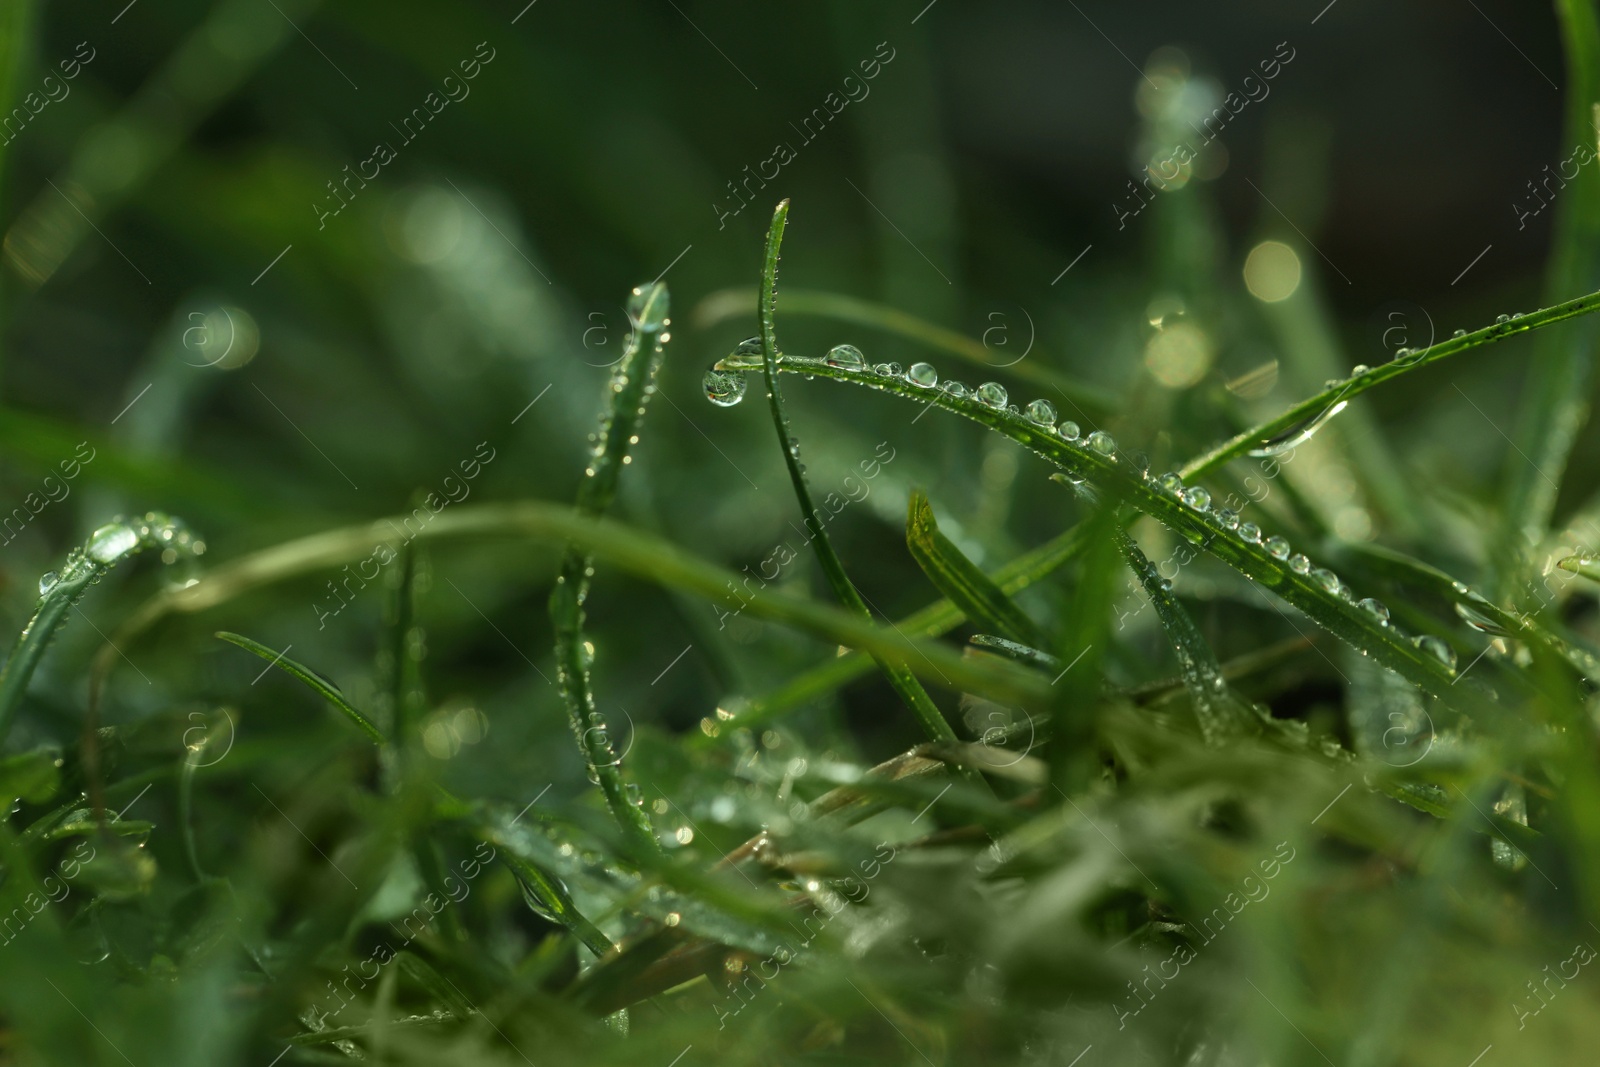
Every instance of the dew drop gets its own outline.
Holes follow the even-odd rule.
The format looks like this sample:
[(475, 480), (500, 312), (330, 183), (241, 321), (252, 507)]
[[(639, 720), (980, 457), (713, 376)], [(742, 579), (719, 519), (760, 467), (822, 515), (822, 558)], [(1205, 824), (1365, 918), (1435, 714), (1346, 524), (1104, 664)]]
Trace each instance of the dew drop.
[(713, 403), (722, 407), (730, 407), (739, 404), (746, 394), (747, 386), (745, 376), (741, 373), (713, 368), (705, 374), (702, 383), (707, 398)]
[(958, 398), (966, 398), (969, 394), (968, 387), (959, 381), (953, 380), (948, 380), (943, 383), (942, 388), (944, 392), (953, 397)]
[(1081, 434), (1081, 430), (1077, 423), (1070, 420), (1066, 420), (1061, 423), (1056, 431), (1065, 439), (1069, 441), (1077, 441)]
[(1243, 540), (1249, 543), (1260, 543), (1261, 539), (1261, 532), (1257, 524), (1245, 522), (1239, 526), (1237, 532), (1239, 537)]
[(1280, 536), (1275, 535), (1266, 539), (1264, 546), (1269, 554), (1279, 560), (1286, 560), (1290, 553), (1291, 547), (1288, 541)]
[(1209, 509), (1211, 498), (1208, 491), (1200, 487), (1191, 487), (1183, 492), (1181, 497), (1184, 503), (1195, 511), (1204, 512)]
[(739, 343), (730, 354), (716, 364), (717, 369), (727, 370), (750, 369), (760, 369), (764, 364), (762, 353), (761, 341), (759, 337), (749, 337)]
[(1184, 487), (1181, 476), (1174, 472), (1167, 472), (1157, 477), (1157, 484), (1164, 490), (1170, 493), (1177, 494), (1181, 493)]
[(1310, 571), (1310, 577), (1327, 592), (1336, 594), (1342, 586), (1340, 579), (1334, 572), (1326, 568), (1319, 567)]
[(1367, 373), (1371, 369), (1366, 365), (1362, 364), (1358, 364), (1351, 370), (1351, 377), (1359, 376)]
[(1437, 659), (1453, 672), (1456, 668), (1457, 658), (1452, 647), (1442, 639), (1434, 635), (1419, 635), (1413, 639), (1414, 646)]
[(1229, 531), (1233, 531), (1237, 530), (1240, 522), (1238, 515), (1230, 508), (1220, 508), (1215, 513), (1215, 517), (1220, 525)]
[(1057, 415), (1052, 403), (1042, 399), (1038, 399), (1031, 402), (1027, 407), (1025, 413), (1028, 420), (1038, 425), (1049, 427), (1054, 425)]
[(877, 374), (884, 377), (898, 378), (902, 377), (902, 368), (898, 363), (890, 362), (876, 365), (874, 369)]
[(55, 588), (59, 581), (59, 577), (56, 572), (52, 571), (44, 574), (39, 581), (39, 595), (42, 597), (46, 596)]
[(1452, 337), (1456, 339), (1462, 338), (1466, 336), (1467, 330), (1459, 328), (1453, 332)]
[(139, 535), (132, 529), (119, 523), (112, 523), (101, 527), (92, 534), (86, 547), (87, 555), (97, 563), (106, 564), (114, 563), (139, 545)]
[(1502, 313), (1496, 317), (1495, 324), (1507, 324), (1510, 320), (1510, 315)]
[(641, 330), (647, 332), (659, 332), (668, 324), (669, 302), (667, 287), (658, 281), (634, 288), (626, 304), (627, 317)]
[(913, 384), (923, 388), (934, 388), (938, 382), (938, 375), (934, 367), (925, 362), (919, 362), (912, 365), (907, 372), (907, 379)]
[(1304, 575), (1308, 574), (1311, 568), (1311, 562), (1308, 557), (1300, 553), (1295, 553), (1288, 561), (1289, 566), (1292, 571), (1297, 574)]
[(1390, 620), (1390, 613), (1386, 606), (1376, 599), (1368, 597), (1358, 602), (1357, 606), (1363, 609), (1378, 619), (1380, 623), (1387, 625)]
[(1004, 387), (994, 382), (985, 382), (978, 387), (975, 392), (976, 397), (983, 403), (991, 407), (1003, 409), (1007, 403), (1008, 395)]
[[(1262, 458), (1271, 458), (1283, 455), (1308, 440), (1329, 421), (1345, 409), (1348, 405), (1348, 401), (1340, 400), (1299, 426), (1265, 443), (1248, 453), (1251, 457)], [(1327, 383), (1327, 388), (1332, 388), (1341, 384), (1336, 379)]]
[(839, 344), (829, 350), (824, 361), (831, 367), (858, 371), (864, 368), (866, 361), (861, 351), (855, 346), (848, 344)]
[(1089, 435), (1087, 443), (1096, 452), (1108, 457), (1114, 455), (1117, 447), (1114, 438), (1106, 432), (1097, 430)]

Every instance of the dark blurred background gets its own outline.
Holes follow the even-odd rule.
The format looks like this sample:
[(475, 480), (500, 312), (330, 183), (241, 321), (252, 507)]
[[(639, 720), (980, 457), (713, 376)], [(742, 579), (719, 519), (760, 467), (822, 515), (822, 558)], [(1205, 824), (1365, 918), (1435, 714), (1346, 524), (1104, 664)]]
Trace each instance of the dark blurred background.
[[(0, 552), (4, 620), (18, 629), (33, 606), (34, 582), (114, 512), (163, 508), (186, 518), (207, 539), (209, 564), (315, 530), (407, 511), (484, 442), (495, 452), (471, 486), (471, 500), (572, 499), (608, 371), (627, 337), (622, 301), (631, 286), (665, 274), (675, 309), (660, 396), (625, 482), (620, 516), (737, 570), (794, 540), (795, 510), (768, 421), (754, 403), (726, 411), (706, 403), (699, 381), (708, 364), (754, 330), (752, 292), (765, 224), (778, 197), (793, 199), (782, 289), (852, 294), (978, 338), (998, 364), (1019, 359), (1134, 400), (1118, 427), (1161, 461), (1176, 462), (1228, 427), (1196, 422), (1189, 438), (1164, 438), (1164, 413), (1278, 360), (1261, 389), (1236, 388), (1248, 412), (1270, 413), (1353, 366), (1537, 303), (1553, 210), (1531, 211), (1529, 183), (1566, 158), (1555, 19), (1547, 6), (1503, 0), (739, 5), (721, 0), (363, 3), (362, 0), (127, 0), (33, 7), (27, 52), (12, 77), (12, 104), (60, 93), (5, 148), (4, 344), (0, 352), (0, 501), (17, 505), (86, 440), (97, 457)], [(886, 440), (896, 457), (833, 531), (873, 603), (895, 616), (933, 597), (902, 547), (906, 493), (924, 486), (960, 545), (991, 566), (1060, 531), (1071, 507), (1041, 468), (1004, 442), (872, 394), (788, 383), (794, 423), (820, 496)], [(435, 548), (428, 596), (430, 696), (441, 709), (480, 704), (504, 757), (549, 741), (565, 777), (581, 776), (554, 690), (544, 605), (553, 554), (507, 543)], [(731, 695), (757, 693), (830, 650), (745, 619), (719, 630), (716, 612), (603, 573), (590, 606), (604, 693), (641, 722), (689, 729)], [(285, 645), (357, 694), (369, 690), (380, 590), (323, 621), (326, 576), (168, 627), (128, 651), (106, 712), (114, 721), (181, 701), (266, 700), (277, 680), (241, 696), (259, 667), (205, 636), (220, 625)], [(1484, 491), (1496, 479), (1525, 350), (1510, 343), (1452, 369), (1415, 376), (1373, 401), (1386, 451), (1444, 497)], [(118, 573), (72, 626), (46, 670), (65, 709), (83, 700), (81, 665), (101, 637), (161, 580), (153, 567)], [(1230, 93), (1261, 93), (1261, 64), (1281, 59), (1265, 91), (1151, 208), (1127, 217), (1132, 181)], [(781, 311), (785, 348), (813, 353), (850, 340), (875, 360), (931, 360), (949, 377), (981, 372), (877, 329)], [(1294, 249), (1303, 277), (1294, 297), (1299, 319), (1250, 298), (1241, 277), (1247, 253), (1265, 238)], [(1149, 394), (1153, 324), (1177, 306), (1206, 334), (1196, 373)], [(874, 681), (848, 691), (845, 707), (882, 731), (885, 751), (915, 736)], [(1342, 535), (1390, 536), (1379, 509), (1333, 516)], [(488, 791), (520, 792), (522, 757), (487, 761)], [(732, 190), (786, 142), (795, 157), (737, 200)], [(1571, 481), (1586, 496), (1595, 481), (1593, 452), (1579, 454)], [(847, 101), (818, 134), (798, 128), (831, 101)], [(826, 595), (808, 561), (783, 581)], [(395, 151), (371, 179), (376, 144)], [(61, 63), (93, 54), (69, 82)], [(1422, 395), (1435, 397), (1426, 418), (1412, 414)]]

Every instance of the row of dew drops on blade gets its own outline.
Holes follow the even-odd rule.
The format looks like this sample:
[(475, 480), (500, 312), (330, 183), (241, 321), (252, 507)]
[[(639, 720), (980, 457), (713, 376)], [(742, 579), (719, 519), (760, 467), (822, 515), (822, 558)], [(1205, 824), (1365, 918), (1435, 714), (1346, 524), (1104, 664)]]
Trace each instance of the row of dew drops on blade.
[[(120, 560), (148, 549), (160, 550), (162, 562), (170, 565), (182, 560), (191, 567), (206, 550), (205, 542), (196, 536), (183, 521), (162, 512), (151, 511), (140, 518), (128, 519), (119, 516), (94, 531), (82, 547), (73, 549), (60, 571), (49, 571), (39, 581), (39, 596), (44, 599), (59, 587), (71, 588), (80, 583), (95, 584)], [(198, 582), (190, 569), (186, 569), (183, 577), (172, 583), (182, 588)]]
[[(1005, 387), (990, 381), (973, 388), (953, 379), (941, 382), (935, 367), (920, 361), (904, 371), (897, 363), (870, 364), (856, 346), (843, 344), (833, 347), (821, 362), (833, 368), (904, 381), (923, 389), (938, 389), (957, 399), (972, 398), (997, 411), (1051, 431), (1070, 444), (1113, 459), (1119, 449), (1112, 435), (1098, 429), (1085, 436), (1078, 424), (1070, 420), (1058, 421), (1054, 406), (1045, 399), (1034, 400), (1022, 409), (1010, 403)], [(1249, 544), (1258, 545), (1295, 574), (1311, 578), (1320, 588), (1360, 607), (1381, 626), (1399, 633), (1386, 606), (1375, 598), (1356, 599), (1352, 590), (1329, 568), (1315, 566), (1305, 554), (1294, 552), (1288, 540), (1279, 535), (1265, 536), (1257, 524), (1243, 521), (1231, 508), (1211, 508), (1211, 493), (1199, 486), (1185, 486), (1177, 473), (1169, 472), (1152, 479), (1158, 487), (1197, 513), (1208, 516), (1230, 534)], [(748, 391), (744, 372), (763, 367), (759, 336), (742, 341), (729, 356), (717, 362), (702, 379), (705, 392), (711, 403), (726, 407), (738, 404)], [(1331, 406), (1299, 428), (1251, 454), (1276, 457), (1303, 442), (1346, 405), (1340, 403)], [(1446, 641), (1430, 633), (1409, 638), (1415, 647), (1439, 661), (1453, 673), (1458, 661), (1454, 650)], [(1474, 629), (1497, 636), (1507, 632), (1489, 617), (1457, 603), (1456, 612)], [(1425, 350), (1402, 349), (1395, 359), (1415, 359)], [(1457, 582), (1456, 593), (1479, 599), (1482, 595)], [(793, 365), (812, 361), (780, 355), (780, 360)], [(1367, 367), (1356, 367), (1351, 376), (1367, 372)], [(1139, 473), (1149, 480), (1148, 470)]]

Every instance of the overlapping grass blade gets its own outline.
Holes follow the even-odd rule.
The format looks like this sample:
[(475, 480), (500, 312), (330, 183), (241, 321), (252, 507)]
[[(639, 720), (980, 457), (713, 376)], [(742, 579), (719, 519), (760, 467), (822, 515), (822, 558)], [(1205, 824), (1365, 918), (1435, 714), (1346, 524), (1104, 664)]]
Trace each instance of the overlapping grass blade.
[(1033, 648), (1039, 648), (1047, 642), (1038, 627), (995, 582), (973, 563), (940, 531), (929, 500), (921, 490), (913, 490), (909, 501), (906, 540), (911, 554), (931, 582), (963, 614), (976, 625)]

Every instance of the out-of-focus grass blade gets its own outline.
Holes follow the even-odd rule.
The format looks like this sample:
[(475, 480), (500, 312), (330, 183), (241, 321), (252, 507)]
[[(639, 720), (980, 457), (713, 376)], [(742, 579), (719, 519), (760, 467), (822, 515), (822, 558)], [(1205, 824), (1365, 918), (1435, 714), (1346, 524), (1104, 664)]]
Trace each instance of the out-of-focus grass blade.
[(1034, 622), (986, 575), (961, 552), (939, 529), (929, 500), (921, 490), (913, 490), (909, 501), (906, 535), (909, 552), (935, 587), (947, 597), (954, 606), (976, 625), (1033, 648), (1043, 645), (1046, 639)]
[(337, 687), (300, 663), (267, 646), (236, 633), (220, 630), (215, 636), (254, 654), (273, 666), (277, 666), (315, 691), (342, 713), (375, 743), (381, 746), (385, 740), (382, 734), (366, 715), (354, 707)]

